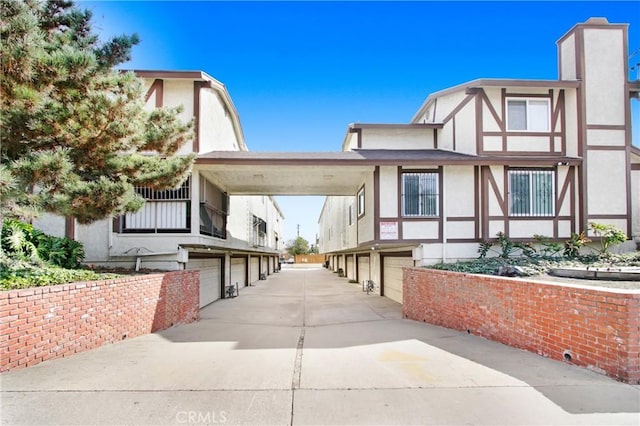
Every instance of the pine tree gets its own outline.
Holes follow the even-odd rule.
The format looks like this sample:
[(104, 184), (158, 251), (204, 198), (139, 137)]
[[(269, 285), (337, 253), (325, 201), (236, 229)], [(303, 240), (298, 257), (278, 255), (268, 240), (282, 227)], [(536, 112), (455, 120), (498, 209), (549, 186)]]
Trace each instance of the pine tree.
[(0, 153), (0, 224), (3, 217), (30, 219), (44, 212), (73, 217), (83, 224), (141, 209), (144, 201), (135, 191), (135, 186), (148, 186), (158, 190), (179, 186), (190, 173), (194, 155), (180, 156), (177, 151), (191, 136), (192, 123), (184, 123), (178, 118), (181, 108), (144, 109), (143, 82), (132, 73), (119, 72), (115, 67), (130, 59), (131, 48), (139, 42), (137, 35), (116, 37), (105, 43), (100, 43), (91, 26), (91, 13), (77, 8), (71, 0), (0, 0)]

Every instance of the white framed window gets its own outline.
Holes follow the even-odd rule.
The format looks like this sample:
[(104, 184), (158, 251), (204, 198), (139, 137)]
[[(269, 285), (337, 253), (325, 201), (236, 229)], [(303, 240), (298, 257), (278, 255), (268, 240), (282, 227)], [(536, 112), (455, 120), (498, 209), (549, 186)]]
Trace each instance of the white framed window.
[(510, 216), (554, 216), (555, 207), (554, 204), (555, 196), (554, 183), (555, 179), (554, 170), (534, 169), (509, 170), (509, 210)]
[(364, 216), (365, 212), (365, 188), (363, 187), (358, 191), (357, 196), (357, 214), (358, 218)]
[(550, 132), (550, 100), (543, 98), (507, 98), (507, 131), (514, 131)]
[(402, 215), (406, 217), (437, 217), (439, 214), (439, 174), (436, 172), (411, 172), (402, 174)]

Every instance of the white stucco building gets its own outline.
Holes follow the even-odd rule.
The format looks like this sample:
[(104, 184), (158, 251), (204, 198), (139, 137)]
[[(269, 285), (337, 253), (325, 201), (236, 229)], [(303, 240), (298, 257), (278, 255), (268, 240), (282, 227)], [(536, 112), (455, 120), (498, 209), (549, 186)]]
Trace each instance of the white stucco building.
[(559, 76), (557, 80), (476, 80), (429, 95), (408, 124), (353, 124), (348, 127), (342, 150), (378, 160), (351, 196), (327, 197), (320, 219), (320, 251), (327, 254), (333, 269), (342, 269), (346, 276), (358, 280), (372, 279), (380, 285), (381, 293), (397, 301), (402, 301), (402, 267), (477, 257), (478, 243), (503, 232), (512, 240), (531, 241), (537, 233), (561, 242), (586, 229), (589, 222), (613, 224), (624, 230), (636, 242), (640, 242), (640, 150), (631, 145), (631, 122), (630, 99), (639, 95), (640, 82), (629, 82), (627, 66), (627, 24), (611, 24), (601, 18), (593, 18), (585, 23), (577, 24), (558, 40)]
[[(36, 222), (35, 226), (53, 235), (65, 235), (84, 243), (86, 255), (85, 263), (130, 268), (136, 267), (167, 270), (186, 269), (201, 269), (200, 305), (204, 306), (225, 295), (224, 288), (237, 283), (240, 289), (278, 270), (278, 255), (283, 248), (282, 231), (284, 217), (275, 200), (267, 195), (230, 195), (197, 163), (190, 178), (177, 190), (156, 191), (145, 188), (136, 188), (148, 201), (139, 212), (85, 226), (76, 224), (74, 220), (48, 215)], [(237, 111), (224, 85), (203, 72), (155, 71), (135, 71), (145, 81), (147, 108), (183, 105), (182, 119), (186, 122), (194, 119), (195, 131), (193, 140), (183, 146), (179, 154), (202, 153), (213, 151), (247, 151)]]

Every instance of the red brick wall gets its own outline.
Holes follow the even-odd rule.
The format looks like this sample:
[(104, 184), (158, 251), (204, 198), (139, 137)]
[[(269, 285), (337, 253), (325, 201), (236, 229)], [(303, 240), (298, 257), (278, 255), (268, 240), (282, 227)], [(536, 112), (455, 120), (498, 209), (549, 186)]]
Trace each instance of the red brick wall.
[(407, 318), (469, 332), (519, 348), (558, 360), (565, 360), (564, 353), (570, 353), (572, 363), (604, 373), (619, 380), (635, 384), (640, 383), (640, 291), (621, 292), (609, 289), (582, 288), (513, 279), (416, 268), (404, 268), (403, 314)]
[(0, 292), (0, 372), (34, 365), (47, 360), (67, 356), (111, 343), (165, 329), (175, 325), (196, 321), (199, 317), (199, 271), (176, 271), (171, 273), (128, 277), (119, 279), (78, 283)]

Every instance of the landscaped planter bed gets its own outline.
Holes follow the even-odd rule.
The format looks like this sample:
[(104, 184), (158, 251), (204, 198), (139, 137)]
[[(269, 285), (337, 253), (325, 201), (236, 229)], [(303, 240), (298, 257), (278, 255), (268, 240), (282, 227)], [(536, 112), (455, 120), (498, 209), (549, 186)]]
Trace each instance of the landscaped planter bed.
[(628, 383), (640, 384), (640, 290), (620, 288), (597, 287), (521, 278), (510, 278), (417, 268), (404, 268), (403, 315), (407, 318), (465, 331), (549, 357), (592, 369)]

